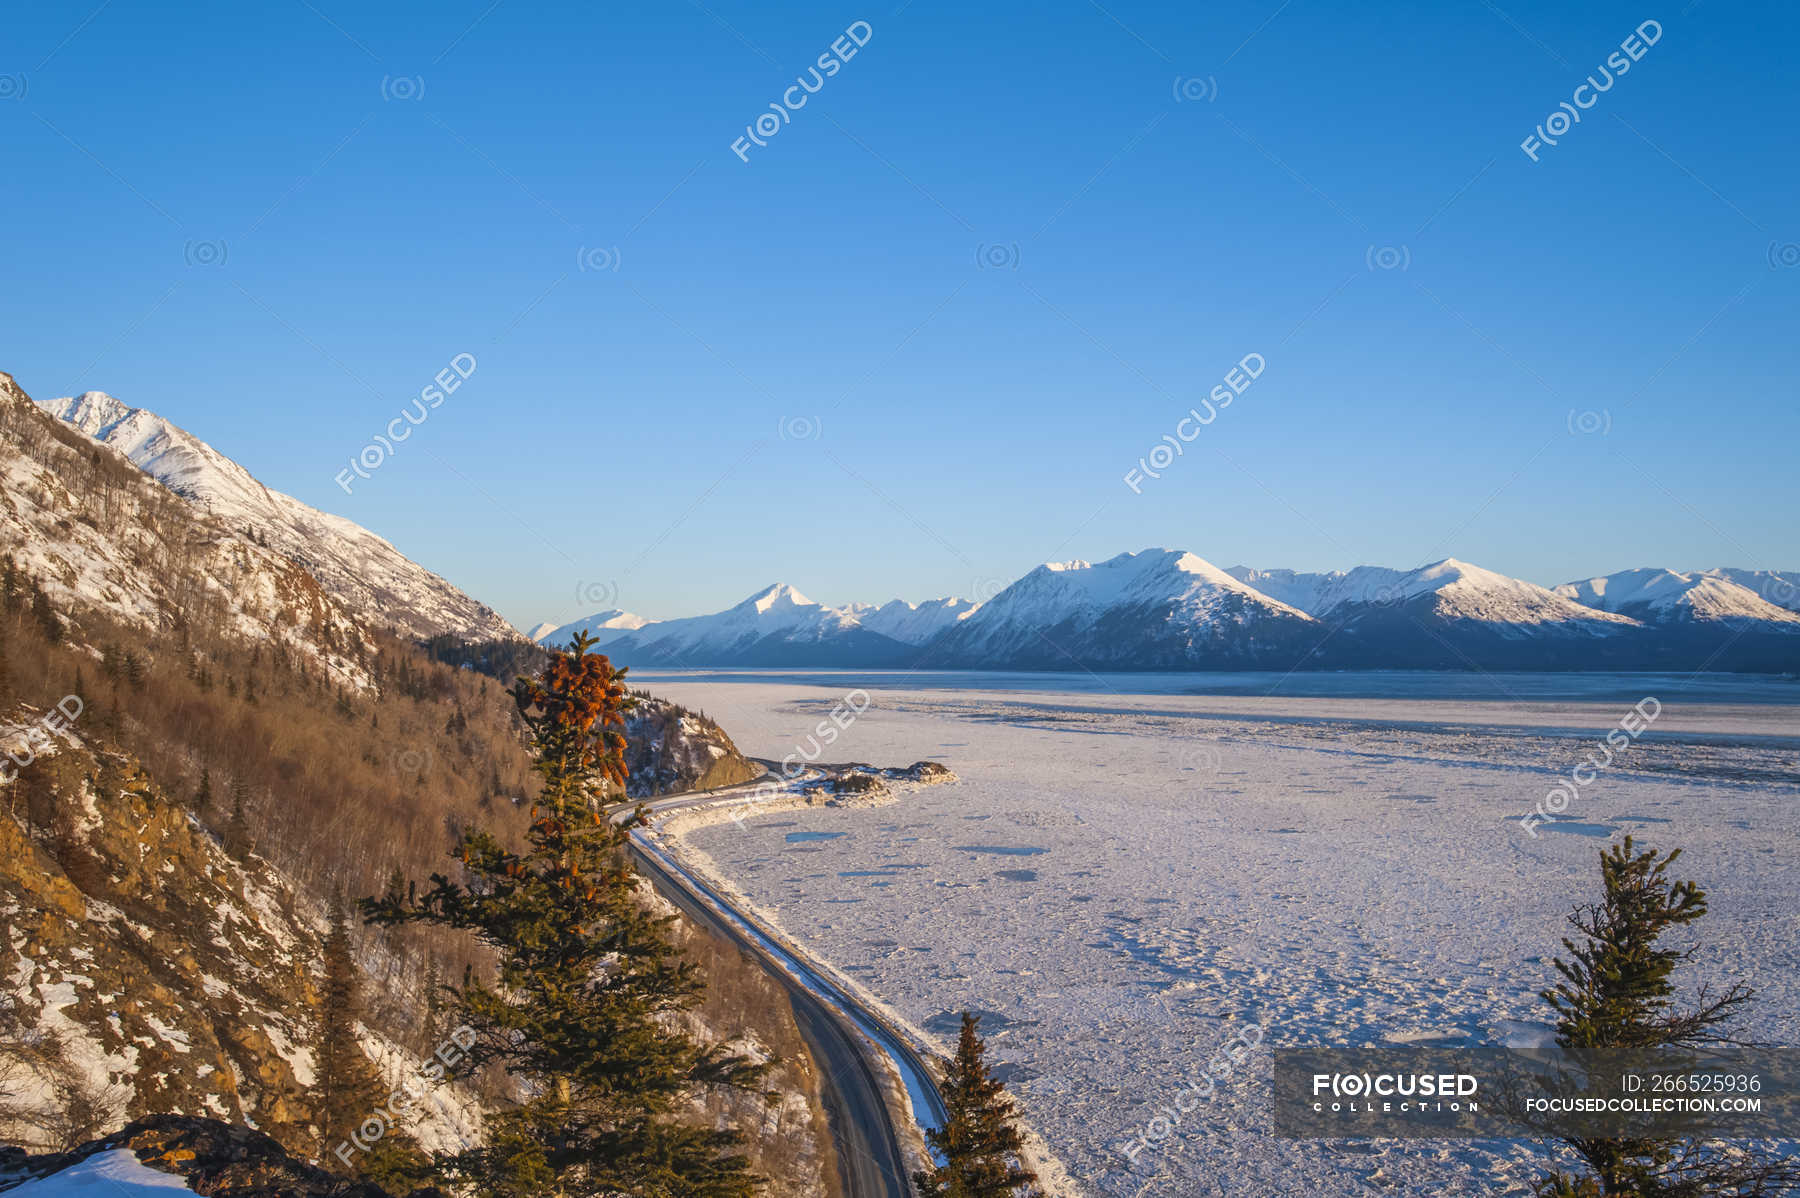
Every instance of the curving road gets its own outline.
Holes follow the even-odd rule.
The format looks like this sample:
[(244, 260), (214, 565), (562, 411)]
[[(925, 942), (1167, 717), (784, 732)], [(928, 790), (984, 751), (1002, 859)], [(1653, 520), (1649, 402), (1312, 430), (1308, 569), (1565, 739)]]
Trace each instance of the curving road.
[[(800, 1033), (820, 1069), (822, 1099), (836, 1152), (844, 1198), (911, 1198), (913, 1190), (898, 1129), (904, 1115), (891, 1110), (872, 1055), (877, 1051), (889, 1059), (904, 1081), (918, 1118), (927, 1126), (941, 1126), (945, 1116), (932, 1071), (904, 1035), (892, 1027), (715, 890), (667, 855), (644, 829), (632, 831), (634, 857), (659, 891), (689, 917), (753, 953), (789, 993)], [(688, 808), (748, 804), (766, 776), (751, 783), (704, 794), (672, 796), (646, 803), (654, 820)]]

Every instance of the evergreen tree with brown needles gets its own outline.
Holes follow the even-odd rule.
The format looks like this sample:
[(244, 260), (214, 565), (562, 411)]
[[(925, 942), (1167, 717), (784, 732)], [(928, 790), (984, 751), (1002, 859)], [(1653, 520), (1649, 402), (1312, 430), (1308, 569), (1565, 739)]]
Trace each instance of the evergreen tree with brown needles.
[(1036, 1175), (1023, 1165), (1020, 1154), (1025, 1142), (1015, 1123), (1016, 1110), (1002, 1083), (994, 1078), (985, 1060), (986, 1047), (978, 1034), (979, 1016), (964, 1012), (956, 1056), (945, 1068), (941, 1086), (947, 1117), (946, 1126), (926, 1131), (928, 1144), (943, 1164), (915, 1174), (914, 1181), (921, 1198), (1037, 1198)]
[[(1667, 871), (1682, 853), (1639, 850), (1630, 836), (1601, 853), (1602, 901), (1577, 907), (1567, 919), (1584, 940), (1562, 939), (1572, 960), (1553, 960), (1562, 980), (1540, 994), (1557, 1014), (1557, 1044), (1576, 1062), (1595, 1062), (1618, 1052), (1701, 1049), (1741, 1043), (1724, 1027), (1755, 992), (1740, 982), (1717, 994), (1702, 986), (1688, 1009), (1675, 1006), (1672, 978), (1676, 966), (1694, 957), (1697, 948), (1674, 949), (1658, 944), (1665, 933), (1694, 923), (1708, 912), (1705, 892), (1693, 881), (1670, 881)], [(1744, 1198), (1782, 1193), (1800, 1182), (1800, 1168), (1735, 1146), (1725, 1149), (1715, 1142), (1651, 1137), (1613, 1138), (1562, 1137), (1585, 1160), (1590, 1176), (1553, 1173), (1537, 1184), (1541, 1198), (1599, 1198), (1603, 1195), (1637, 1198)]]
[(657, 916), (644, 904), (628, 857), (628, 827), (645, 814), (615, 823), (603, 796), (624, 791), (624, 673), (590, 651), (592, 638), (582, 634), (566, 651), (552, 654), (537, 679), (519, 679), (513, 698), (532, 735), (542, 787), (523, 851), (514, 852), (485, 830), (465, 831), (458, 846), (459, 879), (437, 873), (415, 901), (365, 900), (364, 912), (376, 924), (421, 922), (467, 931), (492, 950), (499, 964), (493, 981), (467, 974), (457, 995), (457, 1017), (476, 1034), (464, 1068), (499, 1067), (515, 1081), (518, 1098), (488, 1120), (485, 1144), (437, 1159), (439, 1177), (452, 1189), (489, 1198), (610, 1198), (617, 1195), (655, 1195), (659, 1198), (751, 1198), (761, 1183), (748, 1169), (738, 1134), (689, 1122), (684, 1113), (690, 1096), (705, 1086), (755, 1086), (767, 1067), (697, 1042), (675, 1017), (696, 1007), (705, 984), (668, 938), (673, 917)]

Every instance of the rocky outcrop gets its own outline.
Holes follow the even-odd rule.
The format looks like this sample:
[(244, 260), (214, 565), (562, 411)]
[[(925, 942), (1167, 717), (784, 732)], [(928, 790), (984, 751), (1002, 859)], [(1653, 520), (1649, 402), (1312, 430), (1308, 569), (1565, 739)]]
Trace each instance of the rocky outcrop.
[[(312, 973), (318, 938), (280, 878), (254, 855), (235, 860), (183, 808), (163, 797), (132, 760), (68, 744), (36, 759), (0, 790), (0, 975), (9, 979), (2, 1001), (12, 1044), (0, 1044), (0, 1063), (26, 1091), (50, 1092), (71, 1084), (101, 1124), (158, 1113), (207, 1111), (229, 1119), (248, 1119), (295, 1144), (305, 1135), (304, 1087), (311, 1081), (310, 1028), (317, 999)], [(0, 1137), (45, 1145), (42, 1110), (0, 1129)], [(53, 1044), (55, 1052), (18, 1053), (14, 1047)]]
[(637, 692), (635, 705), (626, 718), (628, 793), (633, 797), (647, 797), (736, 785), (760, 777), (764, 770), (744, 757), (723, 729), (706, 717), (668, 701)]
[[(151, 1169), (181, 1177), (193, 1193), (214, 1198), (390, 1198), (386, 1192), (372, 1185), (348, 1181), (291, 1156), (276, 1140), (255, 1130), (212, 1119), (161, 1114), (132, 1122), (115, 1134), (89, 1142), (67, 1153), (34, 1156), (15, 1153), (10, 1160), (0, 1155), (0, 1191), (69, 1170), (98, 1153), (126, 1150)], [(437, 1191), (417, 1191), (420, 1198)]]

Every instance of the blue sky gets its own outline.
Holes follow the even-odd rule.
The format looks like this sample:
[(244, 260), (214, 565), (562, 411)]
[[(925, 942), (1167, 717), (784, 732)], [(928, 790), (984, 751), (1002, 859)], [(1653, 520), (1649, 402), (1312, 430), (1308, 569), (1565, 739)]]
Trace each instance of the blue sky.
[[(716, 610), (779, 578), (828, 603), (989, 591), (1039, 562), (1167, 544), (1229, 566), (1411, 566), (1448, 554), (1547, 584), (1636, 565), (1797, 567), (1793, 451), (1797, 438), (1796, 99), (1787, 79), (1800, 11), (1775, 4), (1322, 3), (780, 4), (712, 0), (618, 7), (511, 1), (83, 3), (11, 11), (0, 66), (8, 267), (0, 364), (37, 398), (99, 388), (175, 419), (281, 490), (367, 525), (523, 626), (616, 604), (658, 618)], [(479, 367), (379, 469), (344, 493), (337, 474), (459, 352)], [(1663, 32), (1553, 146), (1520, 147), (1648, 19)], [(761, 147), (731, 144), (859, 20), (867, 40)], [(1177, 423), (1252, 352), (1267, 369), (1206, 427)], [(1160, 443), (1182, 454), (1134, 490), (1124, 477)]]

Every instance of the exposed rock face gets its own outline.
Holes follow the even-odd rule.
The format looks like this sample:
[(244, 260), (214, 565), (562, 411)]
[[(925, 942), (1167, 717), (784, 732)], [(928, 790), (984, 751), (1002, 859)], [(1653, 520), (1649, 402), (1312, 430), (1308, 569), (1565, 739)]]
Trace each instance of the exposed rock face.
[(628, 793), (633, 797), (648, 797), (684, 791), (701, 790), (740, 784), (760, 776), (763, 768), (745, 759), (725, 731), (707, 718), (662, 699), (638, 693), (636, 706), (627, 716), (625, 732), (627, 737)]
[(277, 1141), (260, 1132), (211, 1119), (172, 1115), (158, 1115), (135, 1121), (117, 1133), (60, 1154), (0, 1160), (0, 1190), (66, 1170), (96, 1154), (121, 1149), (130, 1151), (147, 1167), (181, 1177), (194, 1193), (212, 1198), (389, 1198), (386, 1192), (374, 1186), (345, 1180), (292, 1157)]
[[(208, 1111), (233, 1120), (249, 1120), (295, 1144), (305, 1136), (304, 1086), (311, 1082), (310, 1026), (317, 998), (311, 975), (318, 939), (279, 877), (256, 857), (236, 861), (180, 807), (160, 795), (133, 761), (69, 745), (36, 760), (1, 790), (0, 859), (0, 975), (8, 978), (5, 1017), (20, 1046), (56, 1046), (56, 1053), (16, 1055), (0, 1044), (0, 1061), (27, 1090), (55, 1086), (65, 1066), (84, 1086), (101, 1124), (155, 1113)], [(45, 1147), (46, 1127), (0, 1126), (0, 1136)]]

